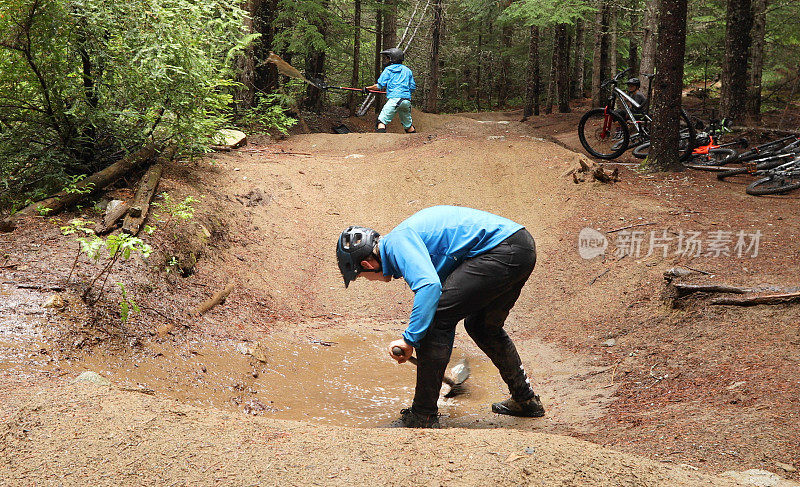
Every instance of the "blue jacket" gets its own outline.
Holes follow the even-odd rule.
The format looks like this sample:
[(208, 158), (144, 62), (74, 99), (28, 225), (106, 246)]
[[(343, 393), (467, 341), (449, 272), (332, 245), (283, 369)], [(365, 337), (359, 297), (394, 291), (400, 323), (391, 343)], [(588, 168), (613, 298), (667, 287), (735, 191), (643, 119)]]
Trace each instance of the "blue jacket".
[(403, 335), (405, 341), (415, 347), (426, 334), (436, 311), (443, 281), (466, 259), (480, 255), (492, 249), (508, 237), (524, 227), (508, 219), (475, 209), (452, 206), (435, 206), (417, 212), (380, 239), (379, 247), (383, 274), (405, 279), (415, 296), (408, 326)]
[(386, 98), (402, 98), (411, 99), (411, 93), (416, 89), (416, 84), (414, 80), (413, 74), (409, 68), (405, 65), (396, 63), (388, 66), (383, 70), (376, 83), (383, 89), (387, 90)]

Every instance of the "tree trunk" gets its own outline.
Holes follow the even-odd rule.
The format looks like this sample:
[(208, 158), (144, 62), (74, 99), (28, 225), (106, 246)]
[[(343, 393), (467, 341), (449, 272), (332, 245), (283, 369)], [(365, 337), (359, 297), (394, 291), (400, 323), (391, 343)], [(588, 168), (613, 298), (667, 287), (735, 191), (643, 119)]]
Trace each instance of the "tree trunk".
[[(252, 9), (253, 31), (262, 35), (253, 46), (254, 68), (254, 91), (266, 93), (273, 91), (278, 84), (278, 72), (275, 64), (264, 62), (273, 48), (275, 33), (273, 21), (277, 13), (277, 0), (253, 0)], [(288, 63), (290, 58), (282, 56)]]
[(601, 106), (605, 100), (600, 88), (603, 81), (609, 77), (608, 44), (609, 7), (608, 0), (598, 0), (597, 11), (595, 18), (594, 54), (593, 61), (592, 90), (593, 106)]
[[(658, 0), (646, 0), (646, 8), (643, 23), (643, 32), (641, 62), (639, 69), (639, 73), (651, 74), (654, 72), (656, 55), (657, 40), (659, 20), (658, 19)], [(646, 77), (641, 77), (641, 93), (647, 93), (649, 86), (649, 79)]]
[(539, 115), (540, 78), (539, 63), (539, 28), (536, 26), (530, 26), (530, 38), (528, 58), (528, 63), (526, 73), (526, 94), (523, 118), (526, 119), (533, 115)]
[(558, 108), (560, 113), (570, 113), (569, 100), (569, 33), (567, 24), (559, 24), (556, 28), (556, 41), (557, 45), (556, 70), (557, 74)]
[[(374, 76), (373, 82), (376, 82), (382, 71), (382, 56), (380, 53), (383, 49), (382, 41), (383, 23), (383, 16), (381, 0), (378, 0), (376, 8), (375, 26), (375, 43)], [(376, 99), (373, 110), (377, 114), (380, 112), (384, 95), (375, 95)]]
[(477, 48), (478, 55), (476, 73), (476, 105), (478, 110), (481, 111), (481, 96), (483, 91), (482, 86), (482, 73), (483, 57), (482, 52), (483, 44), (482, 25), (481, 30), (478, 35)]
[(679, 140), (679, 117), (681, 102), (686, 33), (687, 0), (661, 0), (660, 5), (658, 33), (658, 45), (661, 46), (655, 67), (658, 74), (653, 80), (655, 84), (652, 103), (653, 123), (651, 134), (651, 147), (647, 161), (654, 169), (665, 170), (681, 170), (683, 167), (679, 160), (678, 150)]
[(584, 23), (582, 19), (576, 19), (575, 30), (575, 46), (570, 91), (571, 98), (583, 98), (583, 87), (585, 47), (585, 34)]
[(559, 55), (557, 51), (558, 45), (557, 39), (558, 33), (556, 28), (552, 28), (552, 44), (551, 55), (546, 98), (544, 110), (546, 114), (551, 114), (552, 112), (555, 96), (556, 86), (556, 77), (557, 73), (556, 71)]
[(505, 106), (509, 96), (509, 89), (511, 82), (511, 52), (513, 32), (513, 26), (507, 23), (502, 26), (501, 43), (501, 72), (499, 89), (498, 94), (499, 98), (498, 103), (501, 106)]
[(436, 113), (438, 108), (437, 106), (438, 100), (440, 75), (439, 71), (440, 55), (440, 41), (442, 25), (442, 13), (443, 5), (442, 0), (435, 0), (433, 11), (433, 16), (429, 70), (429, 84), (425, 104), (426, 111)]
[(639, 72), (638, 43), (639, 36), (638, 27), (638, 12), (639, 0), (631, 0), (630, 7), (630, 29), (629, 36), (628, 59), (628, 66), (630, 69), (630, 76), (638, 76)]
[[(350, 82), (352, 87), (359, 87), (360, 48), (361, 38), (361, 0), (354, 0), (354, 20), (353, 55), (353, 63)], [(348, 98), (347, 105), (350, 111), (351, 116), (355, 113), (356, 107), (356, 98), (354, 92), (348, 92)]]
[(383, 23), (382, 44), (385, 49), (396, 47), (398, 43), (397, 30), (397, 0), (383, 0)]
[(767, 0), (753, 0), (752, 4), (753, 10), (753, 27), (751, 33), (752, 39), (748, 94), (747, 118), (749, 123), (756, 124), (760, 122), (762, 78), (764, 59), (764, 55), (766, 24), (766, 18)]
[(609, 36), (608, 47), (609, 51), (608, 55), (609, 59), (609, 72), (611, 76), (615, 75), (618, 70), (618, 34), (619, 14), (618, 16), (619, 9), (617, 5), (609, 5)]
[(729, 0), (726, 19), (725, 57), (723, 63), (720, 105), (721, 116), (730, 119), (736, 123), (741, 122), (746, 109), (747, 101), (747, 81), (748, 53), (750, 46), (750, 32), (753, 21), (750, 0)]
[[(324, 46), (322, 49), (309, 52), (307, 56), (305, 65), (306, 77), (312, 77), (320, 79), (325, 79), (325, 73), (326, 50)], [(305, 106), (311, 110), (318, 113), (323, 109), (323, 91), (311, 85), (307, 85)], [(316, 19), (314, 24), (320, 34), (323, 38), (325, 43), (327, 43), (327, 23), (321, 19)], [(322, 4), (327, 12), (329, 0), (323, 0)]]

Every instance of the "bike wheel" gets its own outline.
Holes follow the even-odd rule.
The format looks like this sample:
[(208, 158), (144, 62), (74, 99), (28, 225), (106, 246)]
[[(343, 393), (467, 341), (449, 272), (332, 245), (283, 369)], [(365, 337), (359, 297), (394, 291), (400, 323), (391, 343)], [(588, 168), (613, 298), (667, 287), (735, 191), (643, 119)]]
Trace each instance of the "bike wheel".
[[(681, 108), (679, 128), (680, 133), (678, 151), (679, 149), (679, 160), (683, 162), (689, 159), (695, 146), (695, 131), (686, 112)], [(632, 154), (639, 159), (644, 159), (648, 157), (651, 142), (647, 141), (633, 148)]]
[(773, 175), (759, 179), (755, 181), (746, 187), (746, 193), (759, 196), (761, 195), (780, 194), (800, 188), (800, 174), (773, 174)]
[(592, 156), (603, 159), (614, 159), (623, 154), (628, 148), (630, 137), (626, 122), (618, 114), (604, 108), (598, 108), (588, 111), (581, 119), (578, 126), (578, 133), (581, 144)]
[(698, 170), (711, 171), (725, 171), (731, 169), (724, 166), (730, 163), (737, 158), (737, 153), (735, 150), (726, 148), (714, 148), (709, 150), (709, 154), (693, 154), (684, 164), (686, 167)]
[(632, 154), (636, 157), (640, 159), (644, 159), (648, 156), (650, 147), (650, 142), (648, 141), (636, 146), (632, 151)]

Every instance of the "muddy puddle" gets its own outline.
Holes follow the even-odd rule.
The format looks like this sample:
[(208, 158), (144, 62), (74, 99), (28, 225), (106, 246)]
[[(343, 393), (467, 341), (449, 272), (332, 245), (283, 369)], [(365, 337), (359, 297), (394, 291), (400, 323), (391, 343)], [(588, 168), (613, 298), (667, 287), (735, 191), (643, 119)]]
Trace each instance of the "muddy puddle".
[[(238, 410), (245, 413), (289, 420), (298, 420), (324, 424), (366, 427), (386, 426), (399, 416), (399, 409), (411, 405), (416, 372), (412, 363), (398, 365), (388, 357), (384, 348), (393, 337), (383, 336), (338, 336), (325, 341), (242, 343), (193, 343), (178, 346), (172, 343), (152, 343), (134, 352), (127, 350), (96, 350), (79, 359), (60, 363), (60, 368), (71, 377), (89, 369), (98, 373), (122, 389), (171, 398), (194, 405)], [(440, 414), (468, 423), (471, 416), (486, 417), (490, 400), (505, 397), (504, 386), (492, 364), (484, 357), (467, 357), (473, 374), (464, 386), (466, 393), (454, 398), (440, 398)], [(466, 356), (457, 347), (451, 366)]]

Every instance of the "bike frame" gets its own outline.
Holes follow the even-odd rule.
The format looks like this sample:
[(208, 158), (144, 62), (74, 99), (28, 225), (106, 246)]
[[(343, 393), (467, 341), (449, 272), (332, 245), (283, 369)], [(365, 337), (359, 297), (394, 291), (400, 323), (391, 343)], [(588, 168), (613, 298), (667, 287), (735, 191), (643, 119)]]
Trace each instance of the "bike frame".
[(609, 112), (614, 110), (618, 99), (624, 109), (628, 117), (628, 121), (633, 124), (635, 131), (631, 136), (637, 136), (641, 135), (648, 137), (649, 135), (646, 128), (652, 120), (647, 113), (640, 114), (641, 120), (637, 120), (632, 110), (631, 106), (638, 109), (642, 107), (630, 95), (616, 86), (615, 82), (605, 109), (605, 117), (602, 136), (605, 137), (610, 129), (612, 119)]

